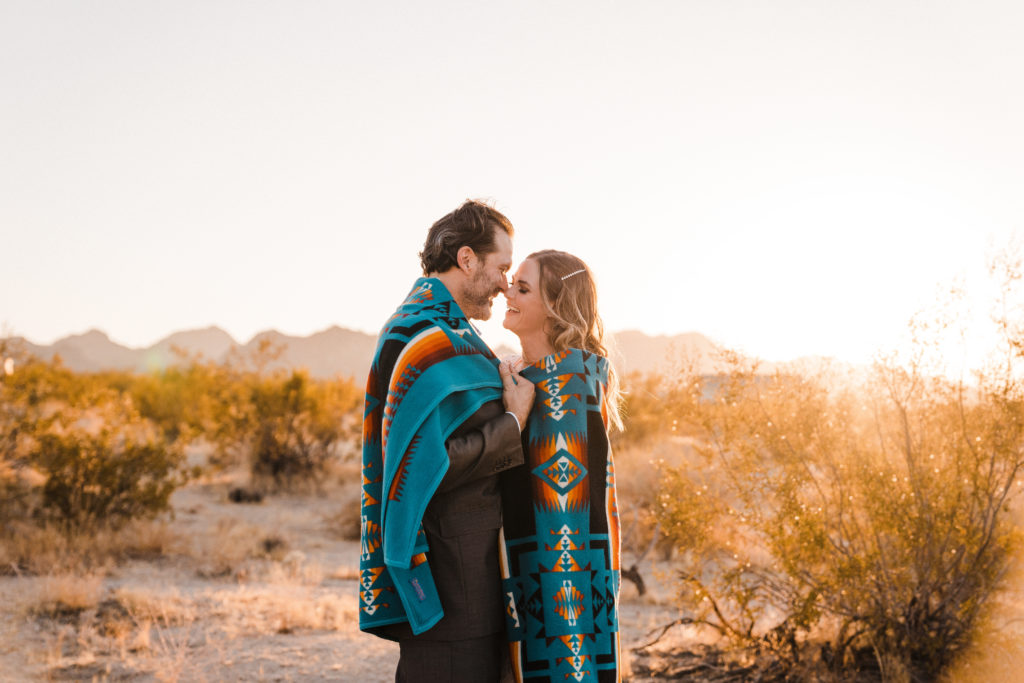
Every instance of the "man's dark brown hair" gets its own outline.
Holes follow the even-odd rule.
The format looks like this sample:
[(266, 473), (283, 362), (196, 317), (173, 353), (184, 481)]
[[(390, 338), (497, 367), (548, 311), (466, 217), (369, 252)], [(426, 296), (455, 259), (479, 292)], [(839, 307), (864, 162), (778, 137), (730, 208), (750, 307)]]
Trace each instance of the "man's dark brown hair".
[(467, 200), (458, 208), (435, 222), (430, 228), (423, 249), (419, 255), (424, 276), (433, 272), (442, 273), (457, 266), (456, 257), (458, 250), (463, 246), (469, 246), (481, 259), (495, 250), (495, 230), (502, 229), (508, 234), (510, 238), (514, 236), (514, 229), (509, 219), (491, 206), (476, 200)]

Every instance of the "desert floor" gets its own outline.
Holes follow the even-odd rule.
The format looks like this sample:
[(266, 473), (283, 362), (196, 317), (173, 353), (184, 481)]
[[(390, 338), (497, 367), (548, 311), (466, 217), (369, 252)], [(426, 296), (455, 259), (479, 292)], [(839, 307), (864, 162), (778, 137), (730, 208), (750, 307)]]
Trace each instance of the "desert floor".
[[(121, 533), (134, 536), (123, 545), (134, 550), (126, 558), (88, 570), (4, 568), (0, 581), (0, 681), (68, 680), (197, 681), (354, 681), (370, 683), (393, 681), (398, 646), (357, 631), (358, 541), (346, 540), (337, 532), (357, 519), (357, 498), (351, 486), (330, 493), (270, 496), (258, 503), (237, 504), (229, 501), (230, 480), (191, 485), (174, 493), (172, 519), (139, 525)], [(620, 615), (625, 665), (656, 662), (664, 652), (693, 648), (702, 634), (676, 626), (655, 646), (639, 654), (634, 650), (654, 639), (651, 634), (674, 619), (669, 564), (647, 561), (639, 566), (649, 590), (642, 598), (630, 582), (623, 581)], [(986, 640), (969, 652), (949, 680), (970, 682), (1019, 680), (1024, 666), (1024, 591), (1012, 590), (999, 597)], [(1024, 570), (1019, 562), (1010, 576), (1013, 587), (1024, 587)], [(634, 675), (633, 682), (654, 680)], [(623, 565), (630, 566), (634, 559), (627, 555)]]
[[(359, 542), (338, 536), (339, 520), (349, 514), (356, 500), (349, 491), (303, 496), (272, 495), (253, 505), (228, 501), (229, 482), (190, 485), (173, 495), (174, 518), (136, 528), (133, 547), (157, 549), (89, 571), (26, 572), (10, 567), (0, 579), (0, 680), (265, 681), (394, 681), (397, 645), (357, 631), (357, 589)], [(666, 569), (644, 565), (645, 581), (654, 588), (641, 598), (631, 583), (623, 582), (621, 615), (624, 651), (645, 642), (651, 630), (672, 620), (673, 611), (658, 579)], [(667, 645), (688, 634), (672, 632), (663, 642)]]

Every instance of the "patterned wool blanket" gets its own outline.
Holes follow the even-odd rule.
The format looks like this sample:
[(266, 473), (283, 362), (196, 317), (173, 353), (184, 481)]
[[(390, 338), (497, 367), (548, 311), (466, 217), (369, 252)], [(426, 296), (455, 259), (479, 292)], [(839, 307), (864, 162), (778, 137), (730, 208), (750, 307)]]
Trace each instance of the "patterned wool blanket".
[(477, 334), (443, 284), (436, 278), (421, 278), (381, 332), (367, 383), (363, 429), (363, 489), (361, 506), (360, 629), (371, 632), (381, 626), (408, 621), (414, 633), (419, 634), (436, 624), (444, 615), (431, 572), (421, 521), (425, 510), (449, 466), (445, 442), (455, 429), (486, 402), (502, 396), (496, 357)]
[(526, 464), (502, 475), (503, 518), (502, 567), (506, 600), (506, 622), (517, 681), (619, 681), (618, 601), (620, 548), (613, 465), (607, 434), (608, 417), (605, 396), (608, 380), (608, 361), (601, 356), (575, 349), (554, 354), (523, 370), (521, 374), (537, 385), (536, 401), (523, 434)]

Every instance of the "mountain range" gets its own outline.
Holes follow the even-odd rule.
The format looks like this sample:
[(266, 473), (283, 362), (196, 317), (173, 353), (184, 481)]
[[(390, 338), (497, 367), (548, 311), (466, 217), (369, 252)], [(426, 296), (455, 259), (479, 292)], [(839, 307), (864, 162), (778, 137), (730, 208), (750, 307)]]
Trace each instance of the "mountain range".
[[(221, 362), (234, 352), (248, 358), (265, 341), (281, 352), (267, 367), (307, 368), (313, 377), (326, 378), (342, 375), (361, 381), (367, 374), (376, 344), (375, 335), (333, 326), (305, 337), (289, 336), (275, 330), (261, 332), (242, 345), (224, 330), (214, 327), (176, 332), (146, 348), (130, 348), (111, 340), (107, 334), (97, 329), (63, 338), (50, 345), (38, 345), (22, 338), (11, 338), (40, 359), (49, 360), (58, 354), (66, 367), (80, 373), (111, 369), (145, 372), (159, 370), (192, 357)], [(614, 344), (612, 358), (621, 373), (668, 370), (684, 360), (693, 363), (702, 373), (714, 372), (714, 356), (718, 347), (704, 335), (694, 332), (670, 336), (651, 336), (639, 331), (623, 331), (613, 335)], [(512, 349), (500, 347), (494, 351), (500, 357), (514, 353)]]

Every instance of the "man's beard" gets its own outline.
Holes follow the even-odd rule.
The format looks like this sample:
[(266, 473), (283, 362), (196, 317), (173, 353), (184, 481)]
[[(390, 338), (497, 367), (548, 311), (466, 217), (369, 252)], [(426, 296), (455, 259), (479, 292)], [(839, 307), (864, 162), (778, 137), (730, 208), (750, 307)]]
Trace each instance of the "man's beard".
[(485, 273), (480, 272), (470, 281), (465, 289), (463, 298), (466, 305), (465, 315), (469, 318), (486, 321), (492, 316), (492, 305), (491, 298), (502, 292), (490, 285)]

